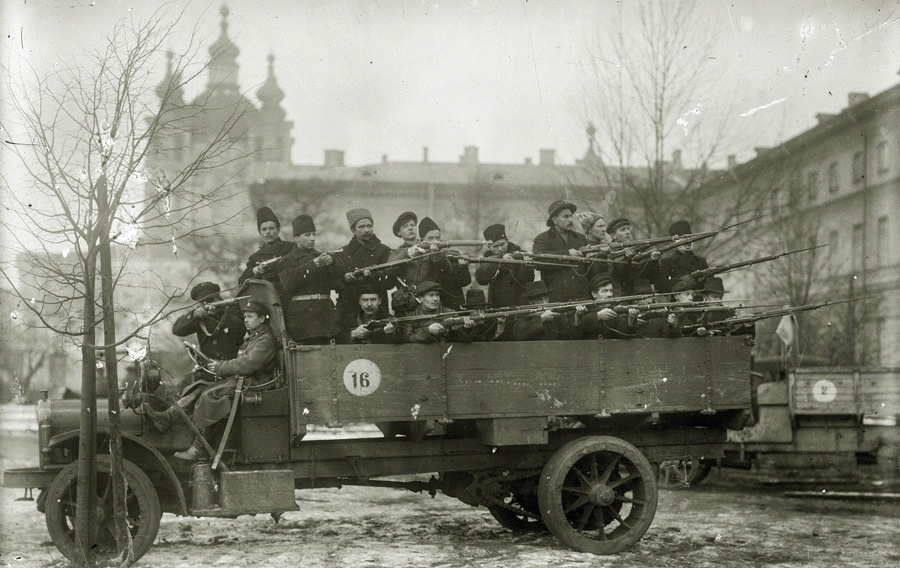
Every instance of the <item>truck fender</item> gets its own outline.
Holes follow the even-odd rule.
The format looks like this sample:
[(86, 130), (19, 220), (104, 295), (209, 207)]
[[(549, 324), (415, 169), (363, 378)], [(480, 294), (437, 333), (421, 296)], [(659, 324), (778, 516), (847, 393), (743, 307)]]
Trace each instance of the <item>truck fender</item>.
[[(181, 516), (189, 516), (185, 495), (178, 478), (170, 464), (158, 450), (140, 438), (128, 433), (122, 433), (124, 456), (127, 460), (130, 452), (145, 452), (150, 455), (165, 474), (178, 499)], [(73, 442), (76, 449), (79, 431), (73, 430), (52, 437), (48, 444), (48, 448), (67, 445)], [(109, 435), (109, 429), (97, 428), (98, 442)]]

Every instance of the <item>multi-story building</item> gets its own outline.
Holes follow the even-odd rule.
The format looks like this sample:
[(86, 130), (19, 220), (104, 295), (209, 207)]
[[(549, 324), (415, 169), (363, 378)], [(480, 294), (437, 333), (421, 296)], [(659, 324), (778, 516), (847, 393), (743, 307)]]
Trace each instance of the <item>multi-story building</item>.
[[(828, 318), (810, 319), (810, 326), (834, 326), (833, 341), (819, 344), (819, 350), (845, 351), (839, 362), (861, 365), (900, 366), (900, 84), (873, 96), (862, 93), (849, 93), (848, 106), (836, 114), (817, 114), (818, 125), (773, 148), (757, 148), (757, 157), (739, 165), (730, 160), (729, 168), (704, 186), (708, 207), (712, 212), (723, 203), (741, 202), (745, 210), (767, 214), (756, 223), (749, 240), (738, 240), (722, 256), (735, 256), (739, 247), (748, 253), (764, 254), (816, 245), (828, 246), (773, 262), (761, 279), (759, 271), (734, 272), (726, 276), (730, 288), (743, 295), (752, 290), (755, 296), (795, 304), (826, 299), (856, 301), (830, 311)], [(822, 330), (807, 329), (809, 336)]]

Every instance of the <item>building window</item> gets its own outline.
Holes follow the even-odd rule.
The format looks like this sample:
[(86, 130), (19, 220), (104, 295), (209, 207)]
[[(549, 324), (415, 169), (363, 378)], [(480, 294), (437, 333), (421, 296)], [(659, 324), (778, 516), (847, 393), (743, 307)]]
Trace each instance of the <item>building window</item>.
[(851, 247), (852, 264), (852, 268), (855, 273), (862, 271), (863, 261), (863, 224), (855, 224), (853, 227)]
[(829, 193), (837, 193), (839, 189), (838, 172), (838, 166), (837, 162), (832, 162), (829, 166)]
[(862, 182), (864, 178), (864, 161), (862, 152), (858, 152), (853, 155), (852, 162), (852, 181), (854, 185)]
[(889, 237), (888, 233), (889, 229), (888, 220), (888, 216), (880, 216), (877, 222), (877, 266), (885, 266), (891, 263), (888, 258), (889, 244)]
[(829, 232), (829, 246), (827, 250), (827, 264), (829, 273), (834, 274), (837, 268), (836, 264), (837, 250), (839, 246), (839, 233), (836, 229)]
[(889, 167), (887, 156), (887, 142), (882, 141), (878, 144), (876, 148), (876, 158), (877, 166), (879, 173), (884, 173), (888, 171)]
[(818, 189), (818, 171), (812, 171), (807, 173), (807, 198), (810, 203), (815, 201), (817, 199)]

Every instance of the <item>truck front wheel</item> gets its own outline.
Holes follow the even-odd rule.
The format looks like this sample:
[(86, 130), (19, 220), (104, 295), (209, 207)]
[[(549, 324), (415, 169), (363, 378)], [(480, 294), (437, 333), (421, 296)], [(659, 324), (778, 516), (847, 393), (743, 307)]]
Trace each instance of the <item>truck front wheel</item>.
[[(77, 494), (77, 461), (67, 465), (54, 479), (47, 491), (45, 519), (51, 539), (60, 552), (75, 565), (83, 565), (82, 549), (76, 538), (75, 525)], [(122, 460), (126, 479), (126, 501), (127, 521), (132, 540), (133, 560), (136, 561), (148, 551), (156, 538), (162, 513), (157, 493), (151, 481), (146, 474), (130, 461)], [(97, 460), (97, 511), (92, 536), (96, 562), (100, 564), (110, 563), (119, 556), (115, 535), (109, 455), (98, 455)]]

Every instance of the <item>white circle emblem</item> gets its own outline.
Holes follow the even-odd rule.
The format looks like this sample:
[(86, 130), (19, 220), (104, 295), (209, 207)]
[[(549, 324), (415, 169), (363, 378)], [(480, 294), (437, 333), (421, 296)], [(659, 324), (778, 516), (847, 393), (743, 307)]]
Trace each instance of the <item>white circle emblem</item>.
[(375, 392), (380, 385), (381, 377), (381, 372), (379, 368), (373, 361), (366, 359), (357, 359), (349, 363), (346, 367), (343, 373), (343, 379), (345, 386), (350, 393), (357, 396), (366, 396)]
[(833, 382), (826, 379), (822, 379), (813, 384), (813, 396), (817, 402), (827, 403), (834, 401), (837, 394), (837, 390)]

